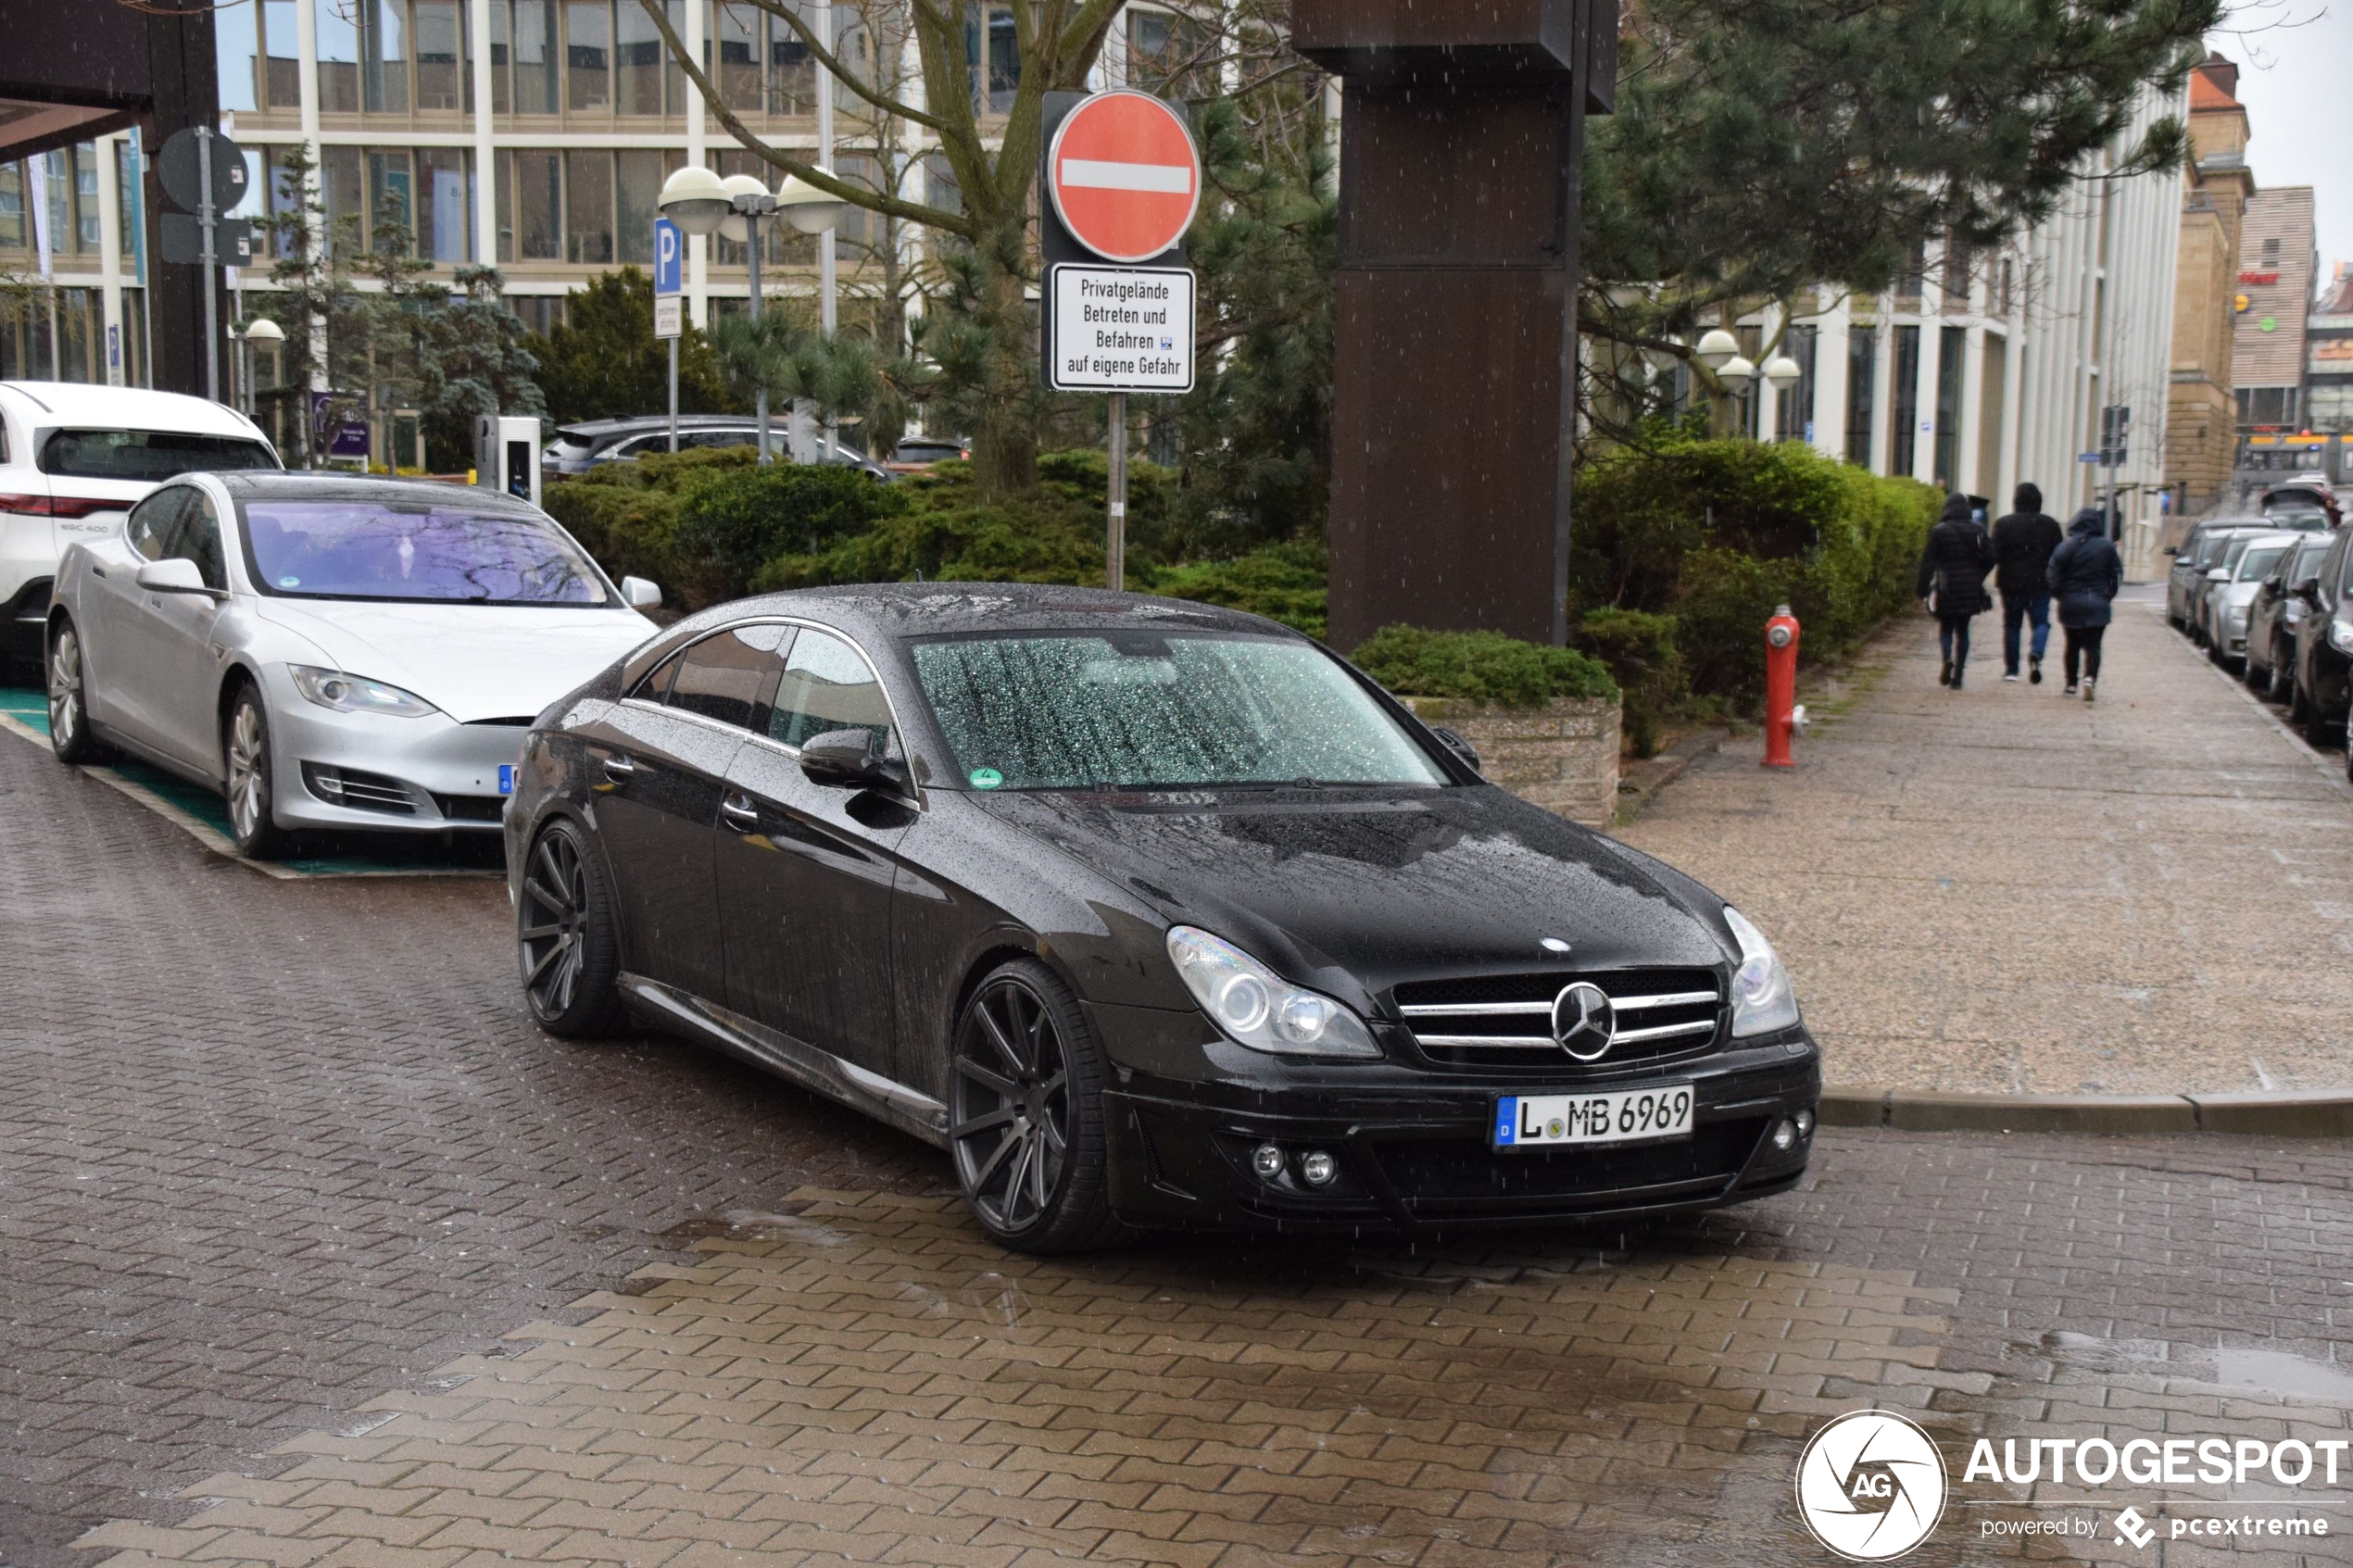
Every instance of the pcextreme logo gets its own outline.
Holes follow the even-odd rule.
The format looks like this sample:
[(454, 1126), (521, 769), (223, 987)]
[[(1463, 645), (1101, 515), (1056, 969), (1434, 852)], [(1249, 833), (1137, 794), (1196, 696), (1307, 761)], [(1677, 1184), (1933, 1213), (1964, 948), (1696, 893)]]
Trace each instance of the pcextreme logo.
[(1852, 1562), (1879, 1562), (1900, 1557), (1923, 1541), (1940, 1520), (1946, 1501), (1947, 1477), (1942, 1456), (1929, 1434), (1902, 1415), (1867, 1409), (1838, 1417), (1817, 1432), (1801, 1455), (1795, 1480), (1797, 1508), (1810, 1531), (1828, 1549)]

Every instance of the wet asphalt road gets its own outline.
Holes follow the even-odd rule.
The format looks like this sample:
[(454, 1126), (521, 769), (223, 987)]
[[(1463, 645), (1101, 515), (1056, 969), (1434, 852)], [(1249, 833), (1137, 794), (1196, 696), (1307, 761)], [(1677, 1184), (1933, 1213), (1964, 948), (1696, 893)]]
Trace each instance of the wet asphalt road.
[[(577, 1323), (613, 1303), (572, 1304), (726, 1228), (725, 1214), (797, 1212), (812, 1187), (876, 1195), (960, 1236), (933, 1152), (695, 1049), (653, 1039), (580, 1048), (539, 1036), (515, 1001), (502, 889), (484, 882), (273, 883), (205, 855), (175, 830), (11, 736), (0, 738), (0, 941), (11, 978), (0, 1028), (0, 1563), (95, 1562), (67, 1544), (104, 1520), (179, 1521), (182, 1489), (222, 1472), (268, 1478), (296, 1462), (271, 1448), (310, 1428), (357, 1429), (350, 1412), (536, 1319)], [(1637, 1512), (1681, 1547), (1635, 1550), (1649, 1533), (1488, 1537), (1430, 1524), (1409, 1474), (1371, 1472), (1382, 1506), (1343, 1489), (1305, 1524), (1204, 1486), (1187, 1518), (1242, 1561), (1452, 1561), (1442, 1543), (1570, 1561), (1740, 1562), (1802, 1550), (1786, 1503), (1794, 1443), (1820, 1411), (1885, 1400), (1951, 1436), (2018, 1434), (2059, 1410), (2105, 1422), (2200, 1422), (2221, 1434), (2344, 1428), (2353, 1399), (2353, 1154), (2336, 1144), (1828, 1134), (1802, 1191), (1634, 1237), (1265, 1255), (1206, 1243), (1164, 1243), (1123, 1264), (1214, 1316), (1237, 1276), (1341, 1313), (1361, 1302), (1393, 1331), (1396, 1278), (1436, 1271), (1453, 1289), (1530, 1292), (1485, 1364), (1500, 1386), (1570, 1345), (1596, 1309), (1560, 1278), (1637, 1288), (1667, 1332), (1605, 1334), (1631, 1361), (1609, 1398), (1639, 1398), (1624, 1378), (1716, 1356), (1752, 1414), (1692, 1413), (1666, 1452), (1730, 1453), (1700, 1475), (1655, 1475)], [(1820, 1332), (1800, 1280), (1871, 1298), (1873, 1334)], [(1078, 1531), (1039, 1549), (1055, 1555), (1209, 1562), (1218, 1552), (1157, 1553)], [(883, 1274), (925, 1263), (856, 1214), (841, 1222)], [(963, 1236), (949, 1265), (1049, 1288), (1036, 1266), (994, 1262)], [(1782, 1342), (1761, 1358), (1708, 1313), (1729, 1298)], [(746, 1241), (791, 1279), (806, 1237), (752, 1226)], [(1559, 1458), (1562, 1520), (1574, 1520), (1586, 1473)], [(1953, 1532), (1920, 1561), (1977, 1561)], [(1104, 1287), (1102, 1333), (1133, 1303)], [(1087, 1336), (1085, 1305), (1055, 1332)], [(1754, 1537), (1706, 1536), (1727, 1517)], [(1139, 1508), (1126, 1493), (1088, 1506)]]

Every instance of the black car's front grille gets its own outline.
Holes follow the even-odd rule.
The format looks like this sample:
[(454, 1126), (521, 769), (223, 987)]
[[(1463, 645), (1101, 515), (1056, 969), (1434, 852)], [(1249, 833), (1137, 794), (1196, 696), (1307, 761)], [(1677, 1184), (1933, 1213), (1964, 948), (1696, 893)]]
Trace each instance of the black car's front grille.
[(1503, 1214), (1516, 1210), (1551, 1214), (1669, 1202), (1720, 1191), (1744, 1168), (1765, 1129), (1766, 1118), (1699, 1123), (1689, 1138), (1665, 1143), (1518, 1152), (1498, 1151), (1469, 1139), (1386, 1140), (1369, 1146), (1399, 1202), (1419, 1218), (1433, 1219), (1454, 1213)]
[(408, 785), (396, 778), (359, 770), (308, 763), (304, 765), (305, 784), (313, 795), (332, 804), (390, 814), (415, 815), (417, 809), (416, 801)]
[[(1508, 1068), (1554, 1074), (1586, 1076), (1699, 1054), (1718, 1043), (1723, 1010), (1721, 985), (1716, 972), (1703, 969), (1642, 969), (1580, 974), (1556, 972), (1403, 983), (1393, 988), (1392, 998), (1421, 1052), (1435, 1067), (1469, 1070)], [(1552, 1036), (1552, 1005), (1562, 989), (1578, 979), (1594, 983), (1611, 998), (1616, 1015), (1616, 1035), (1609, 1048), (1596, 1060), (1581, 1063), (1561, 1048)]]
[(507, 797), (498, 797), (448, 796), (436, 794), (433, 797), (442, 816), (453, 821), (494, 822), (502, 821)]

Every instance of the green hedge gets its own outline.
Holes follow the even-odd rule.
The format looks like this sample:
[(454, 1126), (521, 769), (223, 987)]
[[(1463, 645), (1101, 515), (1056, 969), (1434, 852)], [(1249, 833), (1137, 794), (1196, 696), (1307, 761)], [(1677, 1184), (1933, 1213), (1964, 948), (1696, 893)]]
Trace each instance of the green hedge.
[(1385, 687), (1402, 695), (1462, 698), (1510, 707), (1537, 707), (1556, 698), (1616, 698), (1620, 693), (1604, 664), (1575, 650), (1531, 644), (1493, 632), (1438, 632), (1399, 624), (1383, 627), (1353, 650), (1353, 661)]
[(1762, 626), (1779, 603), (1790, 603), (1805, 626), (1806, 654), (1819, 658), (1845, 651), (1909, 601), (1912, 573), (1943, 497), (1933, 487), (1906, 479), (1882, 478), (1820, 455), (1804, 444), (1670, 439), (1645, 451), (1621, 451), (1592, 462), (1579, 478), (1572, 564), (1574, 596), (1589, 619), (1605, 608), (1671, 616), (1692, 692), (1745, 705), (1755, 699), (1762, 680)]

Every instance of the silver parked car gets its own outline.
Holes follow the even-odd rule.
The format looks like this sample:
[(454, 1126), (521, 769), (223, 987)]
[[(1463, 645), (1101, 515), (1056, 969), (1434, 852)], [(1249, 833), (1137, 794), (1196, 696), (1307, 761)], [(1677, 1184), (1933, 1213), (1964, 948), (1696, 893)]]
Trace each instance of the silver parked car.
[(62, 760), (80, 763), (114, 747), (225, 794), (237, 849), (262, 859), (284, 852), (296, 830), (497, 831), (533, 717), (655, 632), (636, 607), (660, 602), (655, 584), (629, 577), (615, 586), (560, 526), (535, 507), (487, 491), (422, 483), (285, 473), (196, 473), (167, 483), (135, 505), (119, 529), (67, 551), (45, 630), (52, 743)]
[(2245, 657), (2251, 608), (2262, 583), (2303, 535), (2291, 533), (2250, 534), (2226, 553), (2226, 564), (2208, 572), (2210, 581), (2200, 619), (2211, 659), (2227, 668)]
[(2178, 547), (2169, 547), (2166, 553), (2172, 558), (2168, 584), (2167, 620), (2178, 629), (2190, 632), (2195, 621), (2198, 601), (2206, 589), (2206, 572), (2218, 564), (2230, 541), (2246, 533), (2259, 531), (2267, 527), (2260, 519), (2248, 517), (2210, 518), (2196, 524)]
[(2332, 533), (2306, 533), (2259, 584), (2250, 608), (2243, 669), (2245, 682), (2251, 690), (2274, 700), (2285, 700), (2287, 685), (2292, 682), (2298, 624), (2309, 608), (2303, 590), (2316, 583), (2322, 564), (2334, 540)]

